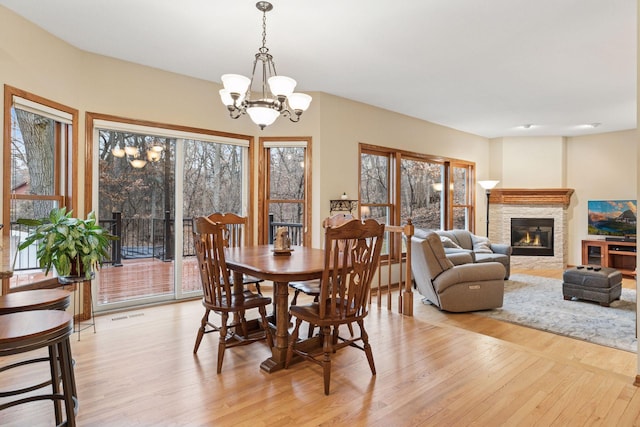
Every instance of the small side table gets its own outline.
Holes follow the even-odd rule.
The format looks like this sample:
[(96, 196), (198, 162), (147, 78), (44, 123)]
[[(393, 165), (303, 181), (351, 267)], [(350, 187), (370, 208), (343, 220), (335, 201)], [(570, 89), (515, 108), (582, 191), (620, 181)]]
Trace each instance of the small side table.
[[(96, 333), (92, 294), (92, 279), (96, 276), (93, 271), (88, 279), (85, 275), (77, 276), (59, 276), (58, 280), (61, 285), (65, 286), (77, 284), (76, 295), (74, 307), (74, 333), (78, 332), (78, 341), (80, 341), (80, 332), (92, 326), (94, 333)], [(83, 325), (83, 320), (80, 319), (80, 309), (82, 302), (82, 295), (85, 291), (88, 295), (89, 299), (89, 317)], [(80, 284), (83, 284), (83, 288), (81, 293), (79, 288)]]

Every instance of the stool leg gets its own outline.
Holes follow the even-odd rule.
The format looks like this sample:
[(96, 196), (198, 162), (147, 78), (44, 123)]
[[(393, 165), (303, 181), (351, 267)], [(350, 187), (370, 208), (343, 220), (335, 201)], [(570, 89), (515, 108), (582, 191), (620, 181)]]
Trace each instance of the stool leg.
[[(60, 394), (60, 385), (61, 371), (59, 355), (57, 350), (57, 346), (55, 344), (48, 346), (49, 360), (51, 377), (52, 395), (55, 396)], [(62, 422), (61, 403), (59, 399), (54, 398), (53, 401), (56, 425), (60, 425)]]
[(66, 426), (71, 427), (75, 427), (76, 423), (75, 418), (77, 398), (77, 391), (75, 381), (74, 370), (70, 342), (68, 336), (58, 344), (58, 350), (60, 354), (60, 360), (63, 389), (65, 406), (66, 420)]

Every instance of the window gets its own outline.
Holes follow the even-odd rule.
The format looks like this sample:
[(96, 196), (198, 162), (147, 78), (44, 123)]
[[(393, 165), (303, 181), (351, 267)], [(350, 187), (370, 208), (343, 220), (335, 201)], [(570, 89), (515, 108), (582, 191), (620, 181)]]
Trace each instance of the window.
[(310, 201), (310, 187), (311, 179), (309, 166), (311, 161), (310, 155), (311, 145), (311, 138), (260, 138), (260, 144), (261, 156), (260, 160), (259, 183), (260, 188), (259, 199), (260, 212), (259, 223), (259, 243), (272, 243), (277, 227), (288, 227), (292, 245), (310, 245), (311, 241), (309, 226), (311, 220)]
[(417, 228), (441, 229), (461, 228), (473, 231), (473, 213), (474, 164), (470, 162), (401, 151), (394, 149), (360, 144), (360, 197), (361, 215), (392, 225), (404, 224), (409, 217)]
[[(20, 218), (29, 218), (38, 219), (46, 217), (53, 208), (64, 206), (80, 215), (77, 202), (77, 150), (73, 143), (77, 137), (76, 125), (78, 114), (77, 110), (9, 86), (5, 86), (5, 105), (10, 107), (5, 109), (4, 120), (4, 170), (9, 172), (4, 176), (10, 180), (3, 183), (3, 221), (4, 225), (3, 233), (12, 237), (12, 246), (17, 246), (17, 242), (30, 231), (15, 223)], [(50, 277), (46, 278), (41, 271), (33, 271), (39, 267), (34, 249), (21, 251), (16, 258), (14, 275), (9, 284), (3, 283), (3, 293), (9, 288), (27, 286), (35, 288), (57, 283), (57, 279)]]
[[(250, 184), (250, 149), (251, 137), (220, 134), (212, 131), (129, 120), (88, 113), (88, 117), (96, 150), (94, 161), (97, 169), (94, 173), (97, 190), (93, 200), (101, 224), (112, 228), (112, 233), (120, 237), (109, 263), (105, 263), (97, 276), (96, 311), (120, 308), (150, 302), (157, 302), (192, 297), (202, 291), (193, 248), (192, 217), (206, 216), (216, 212), (230, 212), (249, 217)], [(246, 228), (250, 239), (251, 227)]]

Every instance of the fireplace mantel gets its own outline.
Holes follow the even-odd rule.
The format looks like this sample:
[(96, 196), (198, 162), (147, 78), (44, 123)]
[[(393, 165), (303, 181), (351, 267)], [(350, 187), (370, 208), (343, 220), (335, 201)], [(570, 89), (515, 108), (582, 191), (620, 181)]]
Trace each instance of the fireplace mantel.
[(532, 205), (561, 205), (566, 209), (569, 205), (571, 196), (575, 189), (565, 188), (541, 189), (520, 189), (496, 188), (491, 190), (489, 202), (493, 204)]

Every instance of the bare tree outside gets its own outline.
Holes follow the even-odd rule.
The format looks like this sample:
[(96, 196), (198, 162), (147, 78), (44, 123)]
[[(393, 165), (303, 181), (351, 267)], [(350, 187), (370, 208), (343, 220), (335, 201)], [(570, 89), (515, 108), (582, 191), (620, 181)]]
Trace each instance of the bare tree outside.
[(436, 229), (442, 228), (442, 179), (443, 165), (417, 160), (401, 159), (401, 216), (405, 222), (410, 217), (414, 225), (419, 228)]
[[(55, 181), (55, 121), (50, 118), (44, 117), (34, 113), (12, 108), (11, 161), (11, 192), (33, 195), (45, 195), (50, 196), (56, 194)], [(12, 204), (11, 213), (12, 222), (19, 218), (45, 218), (56, 203), (50, 200), (23, 200)]]

